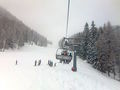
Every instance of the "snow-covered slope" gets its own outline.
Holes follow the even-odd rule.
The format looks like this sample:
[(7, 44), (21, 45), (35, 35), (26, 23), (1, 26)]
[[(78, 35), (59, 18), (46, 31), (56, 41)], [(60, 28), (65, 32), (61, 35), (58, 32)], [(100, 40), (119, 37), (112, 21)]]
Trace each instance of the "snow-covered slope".
[[(28, 46), (28, 45), (18, 50), (14, 50), (14, 52), (10, 50), (5, 52), (1, 52), (0, 55), (0, 90), (120, 90), (120, 82), (114, 80), (101, 74), (101, 73), (91, 67), (90, 65), (83, 61), (79, 59), (78, 59), (77, 63), (78, 67), (78, 71), (76, 72), (71, 72), (72, 62), (68, 65), (58, 63), (59, 62), (55, 59), (55, 55), (56, 49), (52, 48), (46, 48), (34, 46)], [(52, 60), (54, 63), (57, 62), (57, 64), (56, 67), (49, 67), (47, 64), (48, 60)], [(34, 64), (35, 60), (40, 60), (41, 58), (42, 62), (40, 66), (35, 67)], [(18, 60), (18, 65), (15, 65), (15, 61)]]

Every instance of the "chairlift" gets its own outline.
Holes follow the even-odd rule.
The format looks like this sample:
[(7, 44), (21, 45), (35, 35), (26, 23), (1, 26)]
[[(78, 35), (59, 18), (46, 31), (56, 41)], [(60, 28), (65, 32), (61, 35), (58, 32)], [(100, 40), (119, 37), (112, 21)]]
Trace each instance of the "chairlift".
[(66, 37), (62, 40), (64, 40), (63, 43), (64, 41), (63, 46), (63, 48), (58, 48), (56, 52), (56, 58), (58, 61), (59, 59), (61, 63), (62, 61), (66, 63), (70, 63), (72, 59), (72, 53), (69, 53), (67, 47), (66, 47), (68, 43), (68, 41), (66, 41), (68, 30), (69, 16), (70, 0), (68, 0), (68, 7), (67, 16), (66, 29)]
[[(68, 31), (69, 17), (70, 1), (71, 0), (68, 0), (68, 6), (67, 17), (66, 30), (66, 37), (62, 40), (64, 40), (63, 47), (62, 49), (58, 48), (56, 52), (56, 59), (60, 60), (60, 62), (65, 61), (63, 62), (67, 61), (65, 62), (69, 64), (71, 62), (72, 58), (72, 53), (69, 53), (68, 50), (70, 49), (66, 48), (72, 46), (73, 48), (73, 50), (72, 50), (74, 54), (73, 55), (73, 64), (72, 71), (76, 72), (77, 70), (77, 64), (76, 60), (77, 62), (76, 58), (77, 54), (76, 56), (76, 49), (80, 44), (76, 42), (77, 43), (72, 43), (71, 40), (73, 40), (77, 39), (77, 40), (80, 38), (69, 38), (67, 37)], [(62, 50), (61, 53), (57, 53), (61, 50)]]
[(59, 60), (60, 60), (61, 64), (63, 62), (67, 64), (69, 64), (71, 62), (72, 58), (72, 54), (69, 50), (61, 48), (58, 48), (56, 52), (56, 59)]

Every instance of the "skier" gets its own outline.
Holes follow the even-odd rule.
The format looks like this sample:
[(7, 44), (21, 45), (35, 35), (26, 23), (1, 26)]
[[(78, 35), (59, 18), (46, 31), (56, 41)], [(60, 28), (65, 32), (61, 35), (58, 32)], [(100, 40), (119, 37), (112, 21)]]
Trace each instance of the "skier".
[(18, 65), (18, 61), (16, 59), (16, 65)]
[(49, 60), (48, 59), (48, 64), (51, 68), (53, 66), (53, 62)]
[(56, 67), (56, 63), (54, 63), (54, 67)]
[(35, 65), (34, 66), (38, 65), (37, 64), (37, 60), (35, 60)]
[(39, 67), (41, 64), (41, 60), (39, 60), (38, 65)]

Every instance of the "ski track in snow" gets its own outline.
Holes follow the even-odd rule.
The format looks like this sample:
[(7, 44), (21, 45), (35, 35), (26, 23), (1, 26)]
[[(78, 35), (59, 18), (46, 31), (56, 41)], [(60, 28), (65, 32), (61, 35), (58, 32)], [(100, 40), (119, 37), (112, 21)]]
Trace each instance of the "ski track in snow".
[[(120, 82), (119, 82), (108, 77), (103, 75), (98, 71), (94, 69), (88, 64), (80, 59), (77, 60), (78, 71), (77, 72), (73, 72), (71, 71), (72, 65), (72, 61), (69, 65), (63, 64), (58, 63), (58, 62), (55, 58), (56, 49), (54, 48), (46, 48), (34, 46), (30, 46), (26, 45), (26, 46), (22, 48), (19, 50), (14, 50), (14, 52), (10, 50), (9, 50), (5, 52), (0, 52), (0, 90), (120, 90)], [(56, 67), (49, 67), (47, 64), (48, 60), (52, 60), (55, 63), (57, 63)], [(41, 60), (42, 61), (40, 66), (34, 66), (34, 61), (37, 60)], [(15, 61), (17, 60), (18, 61), (18, 65), (15, 65)]]

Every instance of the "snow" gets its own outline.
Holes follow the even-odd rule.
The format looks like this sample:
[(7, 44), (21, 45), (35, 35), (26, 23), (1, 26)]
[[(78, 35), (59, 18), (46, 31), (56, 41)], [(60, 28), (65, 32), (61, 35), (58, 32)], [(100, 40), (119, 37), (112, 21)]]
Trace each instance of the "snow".
[[(55, 58), (56, 48), (52, 48), (48, 47), (47, 48), (43, 47), (32, 46), (26, 45), (26, 46), (18, 50), (13, 50), (15, 51), (9, 50), (5, 52), (0, 52), (0, 90), (120, 90), (120, 82), (117, 81), (110, 78), (106, 76), (94, 69), (88, 64), (84, 61), (80, 59), (77, 60), (77, 66), (78, 64), (77, 72), (73, 72), (71, 71), (72, 65), (72, 61), (69, 65), (63, 64), (58, 63), (58, 62)], [(47, 64), (48, 60), (51, 60), (55, 63), (57, 63), (56, 67), (49, 67)], [(40, 66), (36, 66), (35, 68), (34, 64), (35, 60), (41, 60), (42, 62)], [(17, 60), (18, 61), (18, 65), (15, 65), (15, 61)]]

